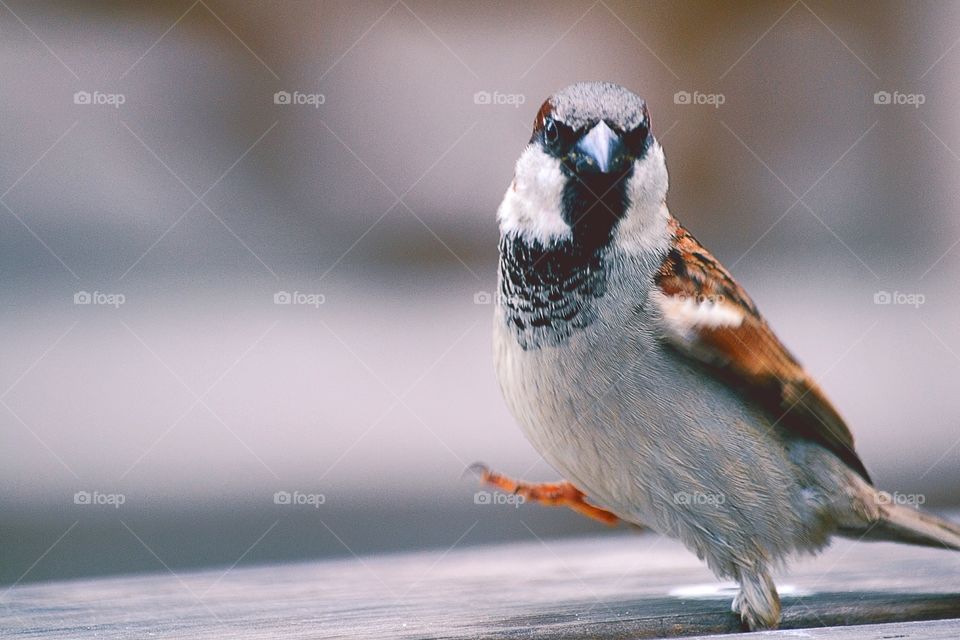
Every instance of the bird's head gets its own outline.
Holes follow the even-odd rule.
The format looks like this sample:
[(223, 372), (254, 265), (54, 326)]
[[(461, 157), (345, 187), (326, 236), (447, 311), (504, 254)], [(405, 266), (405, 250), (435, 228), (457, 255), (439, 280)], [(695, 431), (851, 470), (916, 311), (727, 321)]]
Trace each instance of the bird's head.
[(590, 82), (571, 85), (547, 99), (537, 113), (530, 141), (517, 163), (514, 180), (498, 213), (502, 234), (513, 233), (545, 245), (563, 240), (599, 246), (607, 243), (619, 234), (624, 242), (643, 242), (654, 226), (659, 227), (666, 214), (663, 205), (666, 195), (668, 178), (663, 151), (651, 132), (650, 118), (644, 100), (617, 84)]

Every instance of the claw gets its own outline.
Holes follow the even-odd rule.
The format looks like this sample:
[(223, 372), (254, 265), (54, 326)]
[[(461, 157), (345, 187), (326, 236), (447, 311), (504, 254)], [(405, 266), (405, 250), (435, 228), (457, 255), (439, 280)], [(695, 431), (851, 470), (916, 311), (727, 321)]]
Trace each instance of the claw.
[(483, 481), (489, 476), (489, 468), (484, 463), (478, 462), (474, 462), (465, 468), (461, 475), (461, 479), (465, 477), (470, 473), (474, 474)]
[(619, 520), (617, 515), (588, 503), (584, 494), (569, 482), (531, 484), (513, 480), (496, 472), (492, 472), (483, 463), (474, 463), (465, 470), (464, 476), (468, 470), (478, 475), (481, 483), (489, 485), (507, 493), (523, 496), (525, 499), (550, 506), (565, 506), (581, 514), (609, 525), (615, 525)]

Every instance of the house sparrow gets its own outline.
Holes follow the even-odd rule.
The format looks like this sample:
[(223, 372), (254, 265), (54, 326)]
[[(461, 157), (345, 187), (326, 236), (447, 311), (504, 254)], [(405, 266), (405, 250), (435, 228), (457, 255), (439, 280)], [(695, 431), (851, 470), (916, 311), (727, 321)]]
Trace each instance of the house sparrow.
[(529, 486), (479, 468), (487, 482), (550, 504), (565, 504), (602, 521), (622, 520), (647, 527), (679, 540), (706, 562), (715, 575), (738, 581), (740, 589), (732, 608), (751, 630), (777, 627), (781, 604), (770, 571), (798, 552), (818, 552), (836, 535), (960, 549), (960, 526), (896, 503), (875, 488), (854, 447), (850, 430), (816, 383), (787, 350), (731, 275), (670, 213), (665, 203), (669, 178), (662, 148), (653, 135), (645, 101), (622, 87), (607, 83), (580, 83), (550, 96), (537, 113), (531, 138), (516, 164), (515, 176), (498, 210), (500, 259), (494, 335), (496, 369), (505, 399), (531, 443), (568, 482)]

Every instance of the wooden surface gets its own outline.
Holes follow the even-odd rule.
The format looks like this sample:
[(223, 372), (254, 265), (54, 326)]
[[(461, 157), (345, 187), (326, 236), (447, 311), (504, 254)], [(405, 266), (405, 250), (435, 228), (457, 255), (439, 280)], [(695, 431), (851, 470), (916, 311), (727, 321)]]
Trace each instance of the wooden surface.
[[(275, 566), (226, 569), (174, 574), (170, 572), (103, 579), (18, 585), (0, 596), (0, 637), (95, 638), (356, 638), (637, 638), (715, 634), (739, 631), (738, 621), (729, 610), (731, 590), (717, 583), (696, 558), (671, 541), (652, 535), (613, 530), (609, 535), (579, 540), (544, 541)], [(839, 541), (821, 557), (799, 561), (777, 579), (784, 601), (784, 628), (830, 627), (813, 631), (782, 631), (757, 637), (960, 639), (960, 553), (891, 545)], [(897, 623), (863, 627), (840, 627), (867, 623)]]

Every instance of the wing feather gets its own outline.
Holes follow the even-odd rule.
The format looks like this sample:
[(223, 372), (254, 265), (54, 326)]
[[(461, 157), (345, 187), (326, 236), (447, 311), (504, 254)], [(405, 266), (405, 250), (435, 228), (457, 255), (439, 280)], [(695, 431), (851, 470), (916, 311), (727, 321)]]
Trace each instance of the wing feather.
[(824, 446), (870, 483), (869, 474), (855, 451), (852, 434), (844, 421), (819, 387), (775, 335), (745, 291), (736, 283), (724, 267), (679, 223), (673, 220), (673, 242), (657, 276), (653, 299), (658, 305), (665, 323), (664, 337), (679, 352), (705, 366), (743, 396), (758, 404), (771, 415), (775, 425)]

